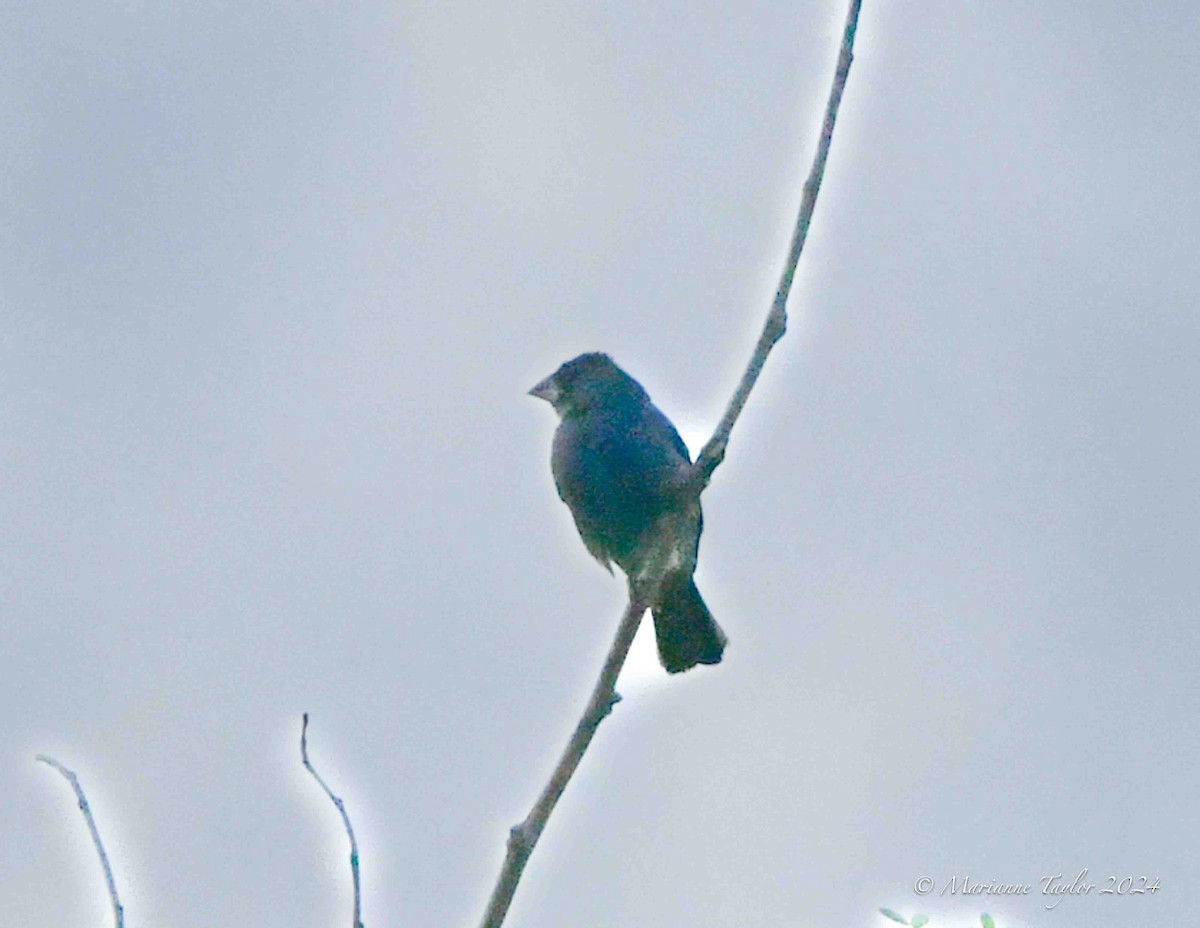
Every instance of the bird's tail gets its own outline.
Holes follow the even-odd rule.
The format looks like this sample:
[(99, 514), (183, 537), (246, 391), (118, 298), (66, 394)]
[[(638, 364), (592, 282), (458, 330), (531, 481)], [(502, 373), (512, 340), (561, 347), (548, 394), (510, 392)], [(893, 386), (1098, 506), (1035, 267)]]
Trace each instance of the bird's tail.
[(665, 579), (659, 603), (652, 609), (659, 655), (664, 668), (671, 674), (685, 671), (698, 664), (718, 664), (722, 658), (727, 638), (710, 613), (691, 576), (675, 578), (669, 576)]

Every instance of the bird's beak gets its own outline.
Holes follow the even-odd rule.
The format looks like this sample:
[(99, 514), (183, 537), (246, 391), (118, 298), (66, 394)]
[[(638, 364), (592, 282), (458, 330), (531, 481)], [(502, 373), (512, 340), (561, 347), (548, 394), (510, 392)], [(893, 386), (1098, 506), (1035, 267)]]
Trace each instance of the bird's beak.
[(540, 382), (528, 391), (528, 395), (545, 400), (555, 406), (560, 395), (560, 389), (553, 376), (553, 374)]

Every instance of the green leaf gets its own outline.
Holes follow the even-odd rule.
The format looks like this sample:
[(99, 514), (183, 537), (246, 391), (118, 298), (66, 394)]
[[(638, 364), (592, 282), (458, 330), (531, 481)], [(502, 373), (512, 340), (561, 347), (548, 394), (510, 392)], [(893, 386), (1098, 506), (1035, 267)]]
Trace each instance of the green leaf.
[(888, 918), (903, 925), (908, 925), (909, 923), (906, 919), (892, 910), (885, 908), (881, 908), (879, 911)]
[(992, 917), (986, 913), (982, 913), (981, 918), (982, 928), (995, 928), (995, 923)]
[(923, 914), (913, 915), (911, 922), (912, 928), (923, 928), (929, 921), (929, 917)]

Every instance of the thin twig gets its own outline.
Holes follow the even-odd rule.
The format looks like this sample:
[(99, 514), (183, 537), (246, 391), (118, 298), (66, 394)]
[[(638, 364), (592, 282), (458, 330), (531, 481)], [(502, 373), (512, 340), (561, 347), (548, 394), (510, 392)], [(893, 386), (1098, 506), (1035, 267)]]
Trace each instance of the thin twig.
[(742, 410), (771, 350), (786, 331), (787, 317), (786, 306), (800, 256), (804, 247), (823, 176), (838, 112), (853, 57), (853, 47), (862, 0), (851, 0), (846, 18), (837, 66), (825, 112), (821, 135), (809, 175), (804, 185), (801, 203), (788, 254), (774, 299), (752, 357), (732, 398), (713, 436), (704, 447), (693, 466), (694, 482), (698, 490), (702, 490), (724, 458), (731, 431)]
[(54, 768), (68, 781), (75, 793), (79, 807), (83, 814), (102, 866), (114, 914), (115, 928), (123, 928), (124, 923), (122, 906), (118, 894), (110, 864), (86, 797), (75, 773), (68, 769), (55, 759), (46, 755), (38, 754), (35, 759)]
[(561, 757), (544, 789), (524, 821), (511, 829), (504, 864), (481, 924), (481, 928), (498, 928), (503, 922), (525, 866), (554, 808), (579, 764), (600, 724), (620, 698), (615, 689), (615, 685), (646, 608), (645, 603), (651, 600), (650, 589), (637, 594), (631, 589), (630, 601), (623, 615), (618, 630), (590, 699)]
[[(521, 875), (550, 815), (603, 720), (620, 698), (614, 687), (648, 603), (653, 602), (663, 569), (661, 565), (646, 573), (630, 589), (630, 600), (592, 695), (550, 779), (526, 819), (511, 830), (504, 864), (481, 924), (481, 928), (501, 928)], [(861, 0), (851, 0), (835, 75), (814, 162), (804, 186), (800, 210), (786, 262), (774, 300), (750, 363), (712, 438), (707, 443), (691, 469), (690, 490), (700, 494), (723, 459), (733, 426), (744, 406), (770, 352), (786, 330), (786, 305), (800, 255), (804, 246), (828, 156), (835, 121), (849, 71)]]
[(350, 860), (353, 888), (353, 915), (352, 928), (363, 928), (361, 920), (361, 896), (358, 847), (350, 819), (347, 813), (342, 799), (336, 796), (310, 762), (307, 750), (307, 739), (308, 713), (303, 713), (301, 743), (301, 751), (303, 764), (321, 787), (340, 813), (350, 844)]

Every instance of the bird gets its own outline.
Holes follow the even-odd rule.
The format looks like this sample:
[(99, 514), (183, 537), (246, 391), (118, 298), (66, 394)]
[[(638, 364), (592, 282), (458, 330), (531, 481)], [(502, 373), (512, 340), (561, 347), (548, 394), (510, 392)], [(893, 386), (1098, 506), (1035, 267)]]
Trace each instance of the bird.
[(690, 452), (672, 423), (652, 402), (645, 389), (606, 354), (592, 351), (569, 360), (531, 389), (529, 395), (549, 402), (560, 418), (552, 443), (551, 469), (559, 497), (567, 504), (586, 549), (611, 573), (614, 562), (633, 584), (656, 565), (666, 565), (655, 600), (650, 603), (660, 663), (671, 674), (721, 662), (728, 639), (707, 608), (693, 578), (703, 520), (697, 493), (684, 491), (691, 466)]

